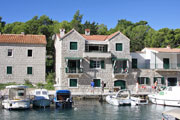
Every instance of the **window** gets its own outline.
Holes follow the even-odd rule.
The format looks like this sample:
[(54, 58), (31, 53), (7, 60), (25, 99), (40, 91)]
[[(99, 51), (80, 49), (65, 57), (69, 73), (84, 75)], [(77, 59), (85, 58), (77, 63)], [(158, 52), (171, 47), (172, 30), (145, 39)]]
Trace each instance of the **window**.
[(77, 79), (69, 79), (69, 86), (72, 87), (77, 87)]
[(154, 83), (157, 81), (158, 84), (163, 84), (161, 85), (165, 84), (165, 80), (164, 77), (154, 77)]
[(77, 50), (77, 42), (70, 42), (70, 50)]
[(12, 56), (13, 54), (12, 53), (12, 49), (8, 49), (8, 56)]
[(12, 66), (7, 66), (7, 74), (12, 74)]
[(100, 82), (101, 84), (100, 80), (101, 79), (94, 79), (94, 87), (100, 87)]
[(32, 57), (32, 50), (28, 50), (28, 57)]
[(116, 51), (122, 51), (123, 47), (122, 43), (116, 43)]
[(137, 60), (138, 59), (134, 58), (132, 60), (132, 68), (137, 68)]
[(138, 83), (141, 84), (150, 84), (150, 78), (146, 77), (138, 77)]
[(105, 67), (104, 60), (90, 60), (90, 68), (99, 68), (104, 69)]
[(32, 74), (32, 67), (27, 67), (27, 74)]

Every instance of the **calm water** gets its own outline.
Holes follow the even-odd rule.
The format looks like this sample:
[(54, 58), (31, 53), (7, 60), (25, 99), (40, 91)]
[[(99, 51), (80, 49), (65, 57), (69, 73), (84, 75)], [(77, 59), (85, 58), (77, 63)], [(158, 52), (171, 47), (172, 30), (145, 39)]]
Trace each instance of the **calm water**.
[(55, 109), (54, 107), (43, 109), (33, 109), (16, 111), (12, 111), (1, 109), (0, 110), (0, 120), (161, 120), (161, 114), (163, 111), (173, 109), (173, 107), (166, 107), (158, 105), (153, 105), (153, 104), (141, 106), (132, 106), (118, 107), (110, 105), (106, 103), (99, 103), (98, 101), (92, 100), (90, 101), (75, 101), (74, 106), (72, 109), (68, 109), (64, 110), (60, 109)]

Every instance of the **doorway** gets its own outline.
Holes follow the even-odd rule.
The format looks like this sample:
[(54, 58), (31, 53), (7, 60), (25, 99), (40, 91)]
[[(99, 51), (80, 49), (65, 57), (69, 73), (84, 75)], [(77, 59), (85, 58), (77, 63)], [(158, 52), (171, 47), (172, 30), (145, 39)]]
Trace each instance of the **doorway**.
[(177, 78), (168, 78), (168, 86), (177, 86)]
[(169, 58), (163, 58), (163, 68), (165, 69), (169, 69)]

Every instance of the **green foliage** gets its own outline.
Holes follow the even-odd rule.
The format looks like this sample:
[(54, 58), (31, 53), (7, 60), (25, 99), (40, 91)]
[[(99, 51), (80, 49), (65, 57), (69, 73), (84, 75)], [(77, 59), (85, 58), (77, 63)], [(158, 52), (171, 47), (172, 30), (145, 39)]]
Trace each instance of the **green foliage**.
[(34, 88), (34, 87), (31, 82), (27, 79), (24, 80), (24, 85), (28, 86), (30, 88)]

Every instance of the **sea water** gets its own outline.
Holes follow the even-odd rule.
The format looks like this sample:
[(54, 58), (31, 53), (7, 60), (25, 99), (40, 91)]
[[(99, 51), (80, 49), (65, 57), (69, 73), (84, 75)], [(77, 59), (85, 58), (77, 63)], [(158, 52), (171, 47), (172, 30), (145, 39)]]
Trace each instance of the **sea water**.
[(48, 108), (39, 108), (33, 109), (33, 108), (25, 110), (10, 110), (0, 109), (0, 120), (161, 120), (162, 116), (162, 112), (167, 110), (174, 109), (173, 107), (165, 107), (160, 105), (148, 104), (150, 105), (130, 106), (124, 106), (116, 107), (118, 106), (113, 106), (105, 102), (101, 103), (99, 101), (95, 100), (78, 100), (74, 101), (73, 109), (57, 109), (53, 106)]

